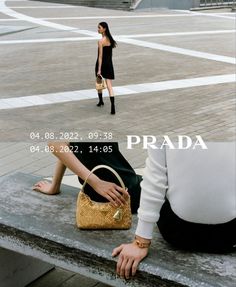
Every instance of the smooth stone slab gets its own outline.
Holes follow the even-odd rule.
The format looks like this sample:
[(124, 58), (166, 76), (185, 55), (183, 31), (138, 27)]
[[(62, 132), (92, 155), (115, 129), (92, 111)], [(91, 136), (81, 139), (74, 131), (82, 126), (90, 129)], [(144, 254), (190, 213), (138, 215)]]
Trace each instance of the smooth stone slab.
[(0, 246), (4, 248), (35, 257), (51, 264), (82, 274), (113, 286), (136, 286), (158, 286), (227, 287), (235, 286), (236, 278), (236, 254), (220, 255), (197, 253), (190, 253), (176, 250), (168, 245), (156, 231), (149, 256), (140, 264), (139, 272), (135, 278), (127, 282), (116, 277), (115, 272), (116, 259), (111, 258), (112, 249), (122, 243), (132, 241), (137, 219), (135, 215), (132, 229), (127, 231), (80, 231), (75, 224), (75, 216), (76, 200), (79, 189), (67, 186), (62, 186), (62, 194), (55, 196), (48, 196), (31, 190), (32, 185), (41, 178), (27, 174), (16, 173), (0, 178)]

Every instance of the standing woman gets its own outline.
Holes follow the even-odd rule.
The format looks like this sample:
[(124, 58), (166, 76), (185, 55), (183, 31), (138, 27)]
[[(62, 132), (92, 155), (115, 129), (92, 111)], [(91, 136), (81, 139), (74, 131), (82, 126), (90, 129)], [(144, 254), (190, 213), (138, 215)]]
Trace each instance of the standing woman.
[[(111, 114), (115, 114), (115, 106), (114, 95), (112, 85), (112, 80), (115, 78), (112, 60), (112, 49), (116, 47), (117, 43), (116, 42), (113, 38), (109, 30), (108, 24), (105, 22), (101, 22), (98, 26), (98, 33), (102, 35), (102, 39), (98, 41), (98, 56), (95, 69), (96, 76), (101, 76), (105, 79), (107, 86), (111, 103)], [(98, 90), (99, 104), (98, 102), (97, 106), (103, 106), (104, 104), (102, 96), (102, 90)]]

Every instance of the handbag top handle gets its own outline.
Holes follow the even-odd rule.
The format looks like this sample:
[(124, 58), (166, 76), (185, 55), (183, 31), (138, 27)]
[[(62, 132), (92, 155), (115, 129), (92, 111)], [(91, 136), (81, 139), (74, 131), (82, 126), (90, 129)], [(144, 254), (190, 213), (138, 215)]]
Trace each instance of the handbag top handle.
[(106, 165), (99, 165), (95, 167), (90, 171), (90, 172), (86, 179), (85, 180), (81, 189), (81, 191), (83, 191), (89, 177), (93, 172), (99, 169), (104, 168), (110, 170), (117, 178), (121, 186), (121, 187), (125, 189), (125, 186), (123, 181), (117, 172), (112, 168)]

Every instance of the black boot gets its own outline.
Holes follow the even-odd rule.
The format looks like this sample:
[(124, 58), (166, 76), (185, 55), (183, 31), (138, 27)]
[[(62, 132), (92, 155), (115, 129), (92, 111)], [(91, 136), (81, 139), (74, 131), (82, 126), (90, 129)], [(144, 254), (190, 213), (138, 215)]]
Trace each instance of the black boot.
[(111, 105), (111, 114), (115, 114), (115, 101), (114, 96), (112, 97), (110, 97)]
[(103, 98), (102, 97), (102, 93), (98, 93), (99, 101), (97, 105), (99, 107), (104, 105)]

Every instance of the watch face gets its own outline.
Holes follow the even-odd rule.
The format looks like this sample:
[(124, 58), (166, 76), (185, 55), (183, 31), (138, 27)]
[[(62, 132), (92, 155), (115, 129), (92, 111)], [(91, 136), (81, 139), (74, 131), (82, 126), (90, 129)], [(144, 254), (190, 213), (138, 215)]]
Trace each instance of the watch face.
[(144, 248), (148, 248), (150, 246), (151, 242), (142, 242), (136, 239), (135, 238), (135, 243), (139, 246), (137, 247)]
[(143, 243), (139, 242), (138, 246), (139, 244), (139, 247), (143, 248), (144, 247)]

